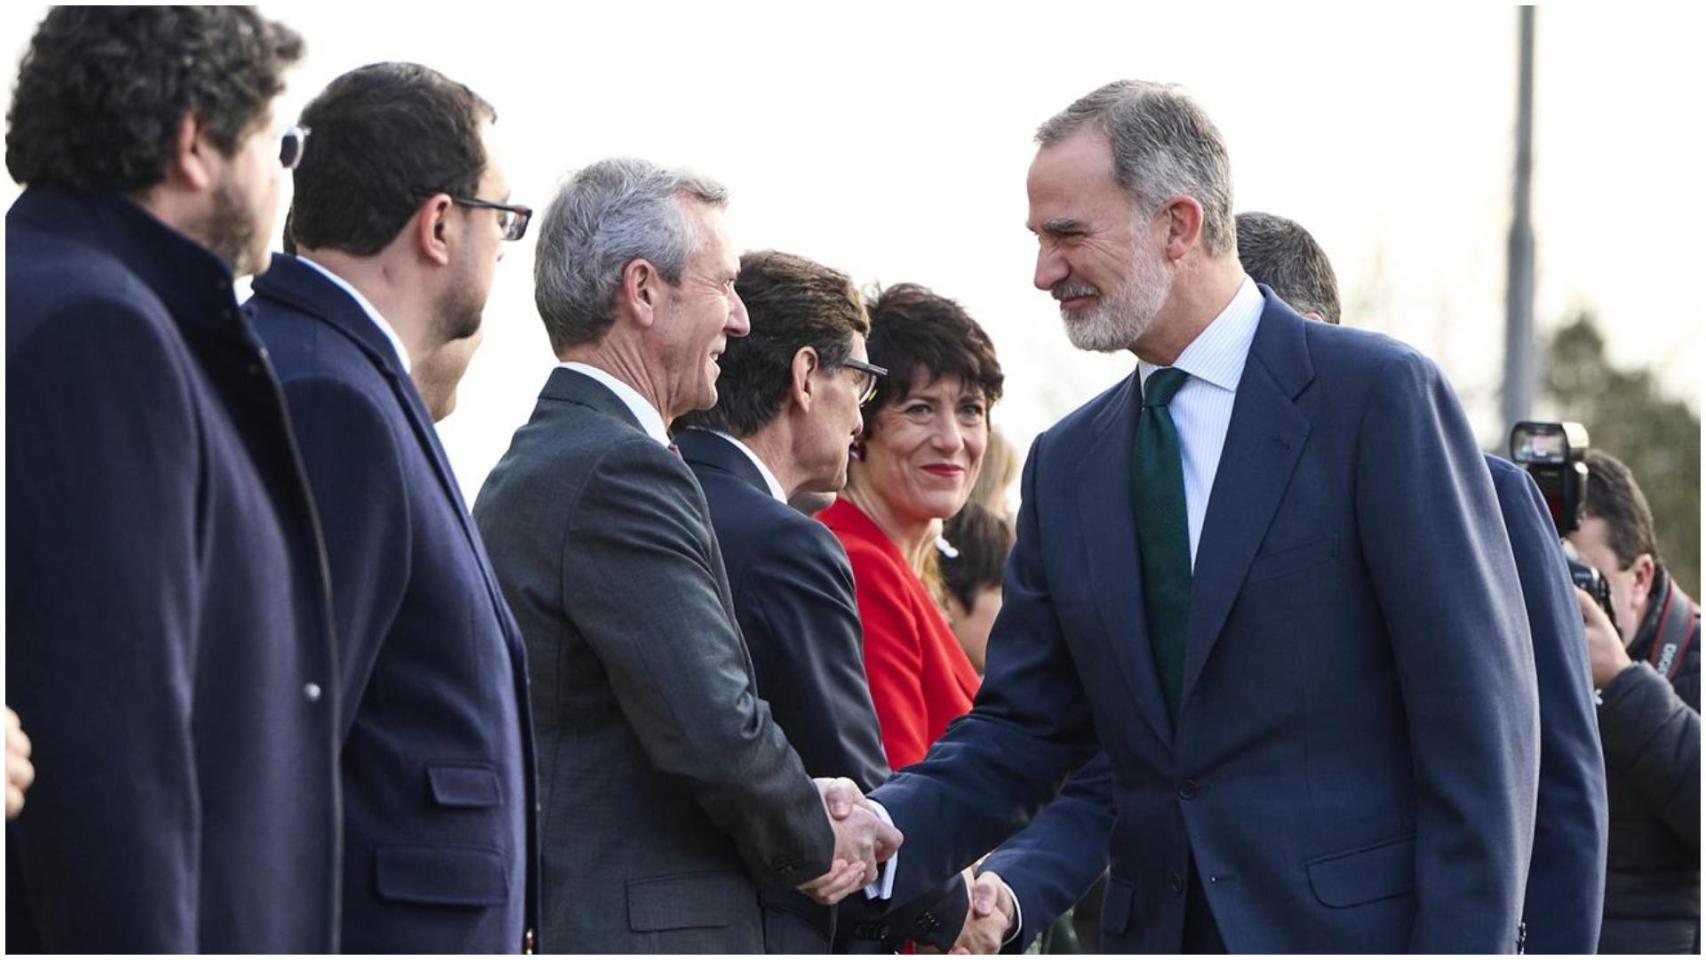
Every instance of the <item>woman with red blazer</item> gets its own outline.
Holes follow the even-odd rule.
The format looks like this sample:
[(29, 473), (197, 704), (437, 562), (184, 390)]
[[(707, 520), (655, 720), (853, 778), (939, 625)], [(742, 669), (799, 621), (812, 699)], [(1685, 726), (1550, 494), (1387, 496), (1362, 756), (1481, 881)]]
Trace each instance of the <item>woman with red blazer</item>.
[(890, 372), (864, 410), (864, 431), (851, 463), (847, 487), (833, 505), (818, 515), (843, 543), (851, 563), (864, 636), (865, 665), (889, 763), (896, 770), (920, 760), (952, 720), (969, 710), (980, 681), (925, 581), (926, 565), (944, 520), (963, 507), (977, 478), (988, 439), (988, 410), (1001, 394), (1003, 376), (989, 338), (958, 304), (915, 284), (899, 284), (881, 292), (870, 305), (869, 360)]

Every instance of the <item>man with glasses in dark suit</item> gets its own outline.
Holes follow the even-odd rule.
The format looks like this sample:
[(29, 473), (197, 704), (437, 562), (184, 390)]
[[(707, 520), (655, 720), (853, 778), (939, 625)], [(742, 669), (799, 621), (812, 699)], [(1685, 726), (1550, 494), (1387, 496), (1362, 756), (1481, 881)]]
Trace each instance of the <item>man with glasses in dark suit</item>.
[[(494, 141), (492, 107), (463, 85), (416, 64), (380, 62), (336, 78), (302, 113), (314, 148), (296, 172), (290, 231), (296, 255), (277, 255), (246, 306), (278, 369), (326, 533), (340, 640), (344, 790), (343, 947), (354, 952), (514, 953), (532, 945), (534, 779), (523, 640), (503, 598), (434, 427), (464, 368), (504, 245), (524, 235), (530, 211), (509, 201), (504, 167)], [(417, 390), (410, 372), (457, 359), (430, 398)]]
[[(889, 774), (863, 663), (860, 625), (847, 555), (829, 529), (787, 505), (800, 494), (834, 494), (846, 481), (850, 447), (861, 427), (860, 406), (874, 394), (882, 369), (866, 362), (864, 340), (869, 327), (862, 299), (846, 275), (801, 257), (767, 250), (742, 256), (735, 290), (749, 313), (751, 333), (728, 341), (718, 362), (717, 405), (676, 418), (674, 438), (703, 490), (731, 586), (737, 618), (752, 659), (755, 684), (811, 776), (850, 778), (863, 792), (876, 788)], [(764, 948), (769, 953), (828, 953), (836, 939), (844, 945), (925, 934), (903, 922), (865, 922), (864, 898), (857, 896), (832, 909), (787, 888), (764, 890)]]

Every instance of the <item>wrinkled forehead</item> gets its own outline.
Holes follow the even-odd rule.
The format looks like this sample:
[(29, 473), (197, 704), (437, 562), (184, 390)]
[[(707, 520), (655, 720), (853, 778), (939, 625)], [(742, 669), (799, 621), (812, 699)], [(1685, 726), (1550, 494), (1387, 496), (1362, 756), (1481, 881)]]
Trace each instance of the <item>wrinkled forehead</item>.
[(1129, 195), (1116, 180), (1111, 149), (1105, 136), (1095, 131), (1084, 131), (1057, 143), (1039, 148), (1027, 174), (1027, 193), (1030, 206), (1028, 225), (1032, 230), (1041, 230), (1047, 220), (1074, 219), (1082, 208), (1129, 202)]

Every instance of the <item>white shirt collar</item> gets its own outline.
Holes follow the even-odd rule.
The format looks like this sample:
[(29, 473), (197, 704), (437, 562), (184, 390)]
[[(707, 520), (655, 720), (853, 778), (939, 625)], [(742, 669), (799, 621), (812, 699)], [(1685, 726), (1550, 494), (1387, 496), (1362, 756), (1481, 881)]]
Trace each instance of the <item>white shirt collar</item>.
[[(1173, 365), (1193, 377), (1228, 391), (1236, 392), (1265, 304), (1263, 296), (1251, 278), (1246, 275), (1230, 302), (1216, 317), (1181, 353)], [(1139, 371), (1144, 381), (1159, 367), (1139, 359)]]
[(773, 473), (755, 452), (743, 442), (732, 435), (722, 431), (710, 430), (709, 432), (729, 442), (739, 450), (751, 461), (761, 474), (771, 494), (776, 500), (786, 503), (787, 499), (786, 493)]
[(663, 446), (668, 447), (671, 443), (664, 421), (660, 413), (633, 387), (603, 369), (577, 361), (560, 362), (559, 367), (572, 370), (592, 378), (615, 393), (630, 411), (646, 433)]
[(304, 256), (296, 256), (297, 261), (310, 267), (334, 283), (352, 298), (389, 341), (406, 373), (411, 372), (411, 364), (409, 355), (403, 342), (394, 329), (356, 287), (329, 269)]

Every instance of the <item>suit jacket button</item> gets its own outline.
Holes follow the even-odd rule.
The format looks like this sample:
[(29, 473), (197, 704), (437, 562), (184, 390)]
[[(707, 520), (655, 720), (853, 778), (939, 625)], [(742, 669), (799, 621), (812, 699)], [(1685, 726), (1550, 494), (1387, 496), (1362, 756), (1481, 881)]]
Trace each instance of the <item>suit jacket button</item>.
[(322, 693), (321, 687), (317, 683), (310, 682), (304, 685), (304, 693), (305, 699), (309, 702), (317, 702), (321, 699)]
[(1183, 879), (1179, 873), (1175, 871), (1170, 873), (1168, 877), (1168, 883), (1171, 893), (1178, 896), (1184, 892), (1184, 884)]
[(1178, 794), (1180, 798), (1188, 801), (1196, 798), (1198, 794), (1198, 785), (1192, 780), (1187, 779), (1178, 787)]

